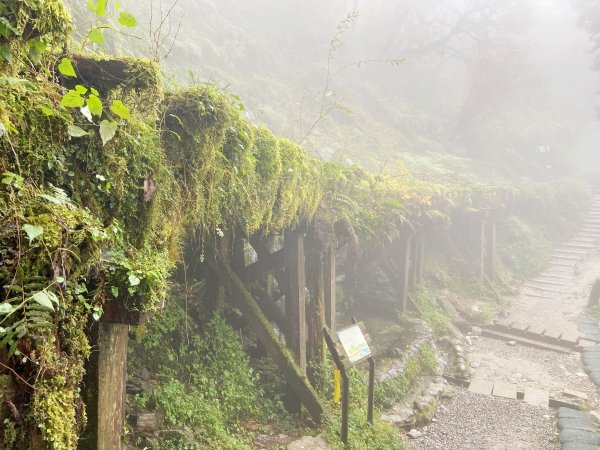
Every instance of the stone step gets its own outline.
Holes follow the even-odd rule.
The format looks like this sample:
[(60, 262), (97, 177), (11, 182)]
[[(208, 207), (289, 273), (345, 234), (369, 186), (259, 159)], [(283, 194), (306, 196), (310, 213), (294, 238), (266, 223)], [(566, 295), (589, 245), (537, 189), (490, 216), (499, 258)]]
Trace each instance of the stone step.
[(579, 255), (583, 255), (583, 256), (587, 255), (587, 252), (580, 251), (571, 249), (564, 249), (564, 250), (559, 248), (553, 252), (554, 254), (569, 255), (575, 255), (573, 256)]
[(570, 283), (559, 282), (543, 280), (542, 280), (538, 278), (537, 279), (533, 279), (532, 281), (537, 283), (550, 285), (557, 286), (562, 286), (571, 287), (575, 286), (574, 284)]
[(517, 392), (516, 385), (508, 383), (496, 381), (493, 386), (492, 395), (506, 398), (517, 399)]
[(533, 289), (540, 291), (556, 293), (561, 294), (575, 294), (578, 292), (571, 290), (560, 290), (552, 287), (538, 286), (530, 284), (523, 285), (528, 288)]
[(574, 256), (557, 254), (555, 251), (551, 256), (553, 257), (551, 258), (558, 259), (568, 261), (580, 261), (583, 259), (579, 256)]
[(549, 392), (544, 390), (529, 387), (525, 387), (524, 392), (524, 396), (523, 400), (524, 402), (535, 406), (548, 407), (549, 403)]
[(488, 380), (482, 379), (472, 379), (468, 389), (470, 393), (471, 392), (483, 395), (491, 395), (493, 390), (494, 384), (493, 382)]

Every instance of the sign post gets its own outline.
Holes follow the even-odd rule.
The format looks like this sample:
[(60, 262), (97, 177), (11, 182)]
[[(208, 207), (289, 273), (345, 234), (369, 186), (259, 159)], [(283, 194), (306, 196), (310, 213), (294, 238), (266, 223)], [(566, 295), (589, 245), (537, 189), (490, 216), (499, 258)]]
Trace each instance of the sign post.
[[(369, 346), (355, 318), (351, 318), (354, 324), (337, 332), (337, 336), (345, 355), (352, 367), (368, 358), (369, 364), (369, 380), (368, 403), (368, 421), (373, 422), (374, 382), (374, 363)], [(348, 441), (349, 392), (349, 382), (345, 365), (327, 328), (323, 326), (323, 333), (325, 341), (342, 379), (342, 419), (340, 436), (343, 443), (347, 445)]]

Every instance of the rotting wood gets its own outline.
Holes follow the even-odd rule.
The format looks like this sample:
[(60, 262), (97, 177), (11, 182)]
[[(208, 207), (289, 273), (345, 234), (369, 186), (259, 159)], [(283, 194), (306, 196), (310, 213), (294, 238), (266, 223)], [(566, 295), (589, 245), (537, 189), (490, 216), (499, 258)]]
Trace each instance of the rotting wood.
[[(212, 311), (219, 312), (224, 309), (227, 285), (228, 281), (226, 272), (213, 270), (212, 276), (208, 277), (206, 285), (207, 298), (209, 306)], [(209, 267), (214, 267), (213, 263), (215, 262), (218, 255), (228, 259), (230, 255), (230, 241), (231, 233), (225, 230), (222, 235), (214, 237), (214, 244), (206, 246), (206, 260), (209, 264)]]
[(253, 297), (248, 291), (240, 279), (222, 257), (217, 256), (217, 269), (226, 272), (239, 307), (253, 332), (271, 356), (291, 388), (300, 400), (315, 423), (320, 424), (323, 416), (326, 412), (317, 395), (311, 386), (307, 378), (299, 366), (295, 363), (293, 355), (288, 351), (273, 331), (267, 319)]
[(325, 317), (326, 323), (331, 332), (335, 334), (336, 328), (336, 262), (335, 247), (329, 247), (325, 256), (324, 263), (324, 297)]
[(299, 368), (304, 374), (306, 367), (306, 315), (305, 311), (306, 297), (305, 291), (306, 287), (305, 270), (304, 245), (304, 232), (299, 229), (286, 231), (284, 240), (285, 262), (285, 267), (287, 278), (288, 288), (285, 292), (285, 314), (287, 322), (285, 333), (288, 345), (294, 355)]
[(254, 281), (271, 272), (279, 268), (285, 264), (285, 253), (284, 249), (282, 249), (270, 254), (260, 256), (257, 261), (247, 266), (241, 271), (239, 271), (240, 277), (246, 282)]

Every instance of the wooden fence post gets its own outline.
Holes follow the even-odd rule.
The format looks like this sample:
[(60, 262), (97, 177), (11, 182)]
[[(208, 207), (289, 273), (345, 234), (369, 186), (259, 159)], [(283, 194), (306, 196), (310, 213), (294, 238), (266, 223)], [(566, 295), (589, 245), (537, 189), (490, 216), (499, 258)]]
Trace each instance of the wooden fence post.
[[(305, 274), (304, 241), (304, 233), (301, 229), (286, 230), (284, 237), (285, 269), (288, 287), (285, 296), (285, 314), (287, 325), (285, 332), (286, 341), (302, 374), (306, 374), (306, 304), (305, 291), (306, 287)], [(293, 412), (300, 412), (301, 403), (291, 390), (288, 396), (287, 406)]]
[(325, 254), (324, 263), (324, 290), (325, 316), (326, 324), (333, 334), (336, 329), (336, 254), (334, 246), (330, 246)]

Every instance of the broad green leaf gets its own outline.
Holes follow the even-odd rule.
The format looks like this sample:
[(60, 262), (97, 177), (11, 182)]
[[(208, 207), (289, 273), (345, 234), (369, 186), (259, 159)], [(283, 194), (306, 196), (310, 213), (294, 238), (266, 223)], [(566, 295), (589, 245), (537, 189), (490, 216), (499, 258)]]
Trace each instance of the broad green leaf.
[(99, 97), (99, 92), (93, 87), (91, 87), (90, 90), (92, 94), (98, 97)]
[(116, 286), (111, 286), (111, 293), (114, 298), (118, 298), (119, 296), (119, 288)]
[(70, 59), (65, 57), (61, 61), (58, 66), (58, 69), (61, 74), (68, 77), (75, 77), (76, 79), (76, 74)]
[(106, 7), (108, 0), (98, 0), (96, 4), (95, 11), (96, 15), (99, 17), (104, 17), (106, 13)]
[(111, 111), (118, 116), (124, 119), (130, 119), (130, 114), (128, 108), (119, 100), (114, 100), (111, 105), (110, 108)]
[(120, 24), (126, 27), (132, 28), (138, 25), (138, 23), (136, 19), (132, 14), (125, 12), (121, 12), (118, 21)]
[(50, 310), (54, 311), (54, 307), (51, 299), (46, 291), (40, 291), (36, 293), (32, 296), (33, 300), (42, 306)]
[(87, 135), (88, 133), (84, 130), (78, 126), (74, 125), (69, 125), (68, 128), (68, 134), (73, 137), (81, 137)]
[(55, 279), (55, 282), (61, 284), (59, 283), (63, 283), (65, 282), (65, 278), (61, 276), (57, 276)]
[(85, 86), (79, 84), (75, 86), (75, 90), (78, 94), (82, 95), (86, 94), (88, 90)]
[(24, 224), (22, 227), (23, 231), (26, 233), (30, 243), (37, 238), (43, 234), (43, 227), (39, 226), (35, 226), (30, 224)]
[(12, 64), (12, 53), (11, 53), (9, 48), (4, 45), (0, 45), (0, 63), (4, 61), (5, 61), (9, 64)]
[(128, 278), (131, 286), (136, 286), (140, 284), (140, 280), (136, 275), (132, 274), (130, 274)]
[(87, 4), (88, 8), (91, 12), (96, 13), (96, 7), (93, 1), (89, 0), (87, 2)]
[(117, 123), (113, 121), (103, 120), (100, 124), (100, 134), (103, 144), (104, 145), (111, 140), (114, 136), (116, 132), (117, 128)]
[(74, 90), (68, 90), (61, 100), (60, 105), (67, 108), (79, 108), (83, 106), (85, 102), (84, 98)]
[(49, 116), (53, 116), (54, 114), (54, 110), (48, 107), (42, 105), (40, 108), (44, 115)]
[(17, 29), (13, 27), (9, 20), (4, 17), (0, 17), (0, 36), (7, 38), (12, 34), (18, 35), (19, 34)]
[(81, 108), (80, 107), (80, 111), (85, 118), (90, 122), (93, 122), (92, 114), (91, 113), (88, 106), (87, 105)]
[(88, 35), (88, 39), (92, 42), (98, 45), (102, 45), (106, 43), (106, 40), (104, 35), (102, 29), (98, 28), (95, 28), (91, 29)]
[(9, 303), (1, 303), (0, 306), (0, 314), (2, 314), (2, 315), (11, 313), (13, 309), (13, 306)]
[[(103, 106), (101, 101), (98, 97), (97, 94), (97, 90), (95, 95), (94, 93), (93, 93), (89, 95), (89, 96), (86, 102), (88, 107), (91, 114), (100, 117), (102, 114), (103, 110)], [(94, 90), (92, 87), (92, 92), (94, 92)]]

